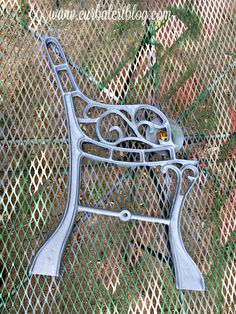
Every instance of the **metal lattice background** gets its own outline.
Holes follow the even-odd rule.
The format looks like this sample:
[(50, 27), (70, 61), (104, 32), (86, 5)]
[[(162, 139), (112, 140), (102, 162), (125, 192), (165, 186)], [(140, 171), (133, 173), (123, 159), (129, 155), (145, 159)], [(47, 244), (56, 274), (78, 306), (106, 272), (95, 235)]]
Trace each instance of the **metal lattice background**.
[[(140, 9), (151, 11), (169, 10), (171, 15), (150, 25), (151, 32), (146, 33), (146, 26), (137, 21), (106, 21), (48, 20), (48, 12), (52, 9), (90, 9), (100, 3), (101, 10), (113, 4), (114, 9), (129, 1), (39, 1), (6, 1), (1, 1), (1, 117), (1, 170), (1, 207), (0, 308), (3, 313), (235, 313), (235, 217), (236, 199), (235, 176), (235, 76), (236, 56), (235, 1), (224, 0), (194, 1), (143, 1), (138, 4)], [(181, 230), (186, 248), (202, 272), (206, 283), (206, 292), (180, 291), (176, 289), (169, 261), (171, 257), (166, 242), (165, 229), (162, 225), (133, 221), (124, 224), (115, 218), (78, 215), (65, 255), (60, 278), (29, 276), (27, 272), (31, 259), (35, 252), (56, 227), (67, 199), (68, 175), (67, 123), (61, 97), (43, 49), (42, 43), (34, 31), (58, 37), (70, 61), (73, 71), (83, 93), (93, 99), (108, 103), (148, 103), (158, 107), (170, 118), (178, 121), (184, 131), (185, 143), (178, 157), (199, 160), (200, 177), (186, 201), (183, 209)], [(154, 178), (143, 168), (128, 173), (120, 168), (88, 161), (83, 166), (81, 202), (101, 206), (126, 207), (138, 212), (159, 213), (164, 192), (158, 189)]]

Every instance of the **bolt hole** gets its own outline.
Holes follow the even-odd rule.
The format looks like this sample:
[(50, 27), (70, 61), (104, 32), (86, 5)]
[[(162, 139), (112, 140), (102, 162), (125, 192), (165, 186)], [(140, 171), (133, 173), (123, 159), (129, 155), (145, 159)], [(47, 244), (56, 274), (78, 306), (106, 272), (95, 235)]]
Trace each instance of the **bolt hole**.
[(120, 219), (124, 221), (128, 221), (131, 217), (131, 215), (129, 211), (125, 210), (123, 211), (122, 212), (120, 218)]

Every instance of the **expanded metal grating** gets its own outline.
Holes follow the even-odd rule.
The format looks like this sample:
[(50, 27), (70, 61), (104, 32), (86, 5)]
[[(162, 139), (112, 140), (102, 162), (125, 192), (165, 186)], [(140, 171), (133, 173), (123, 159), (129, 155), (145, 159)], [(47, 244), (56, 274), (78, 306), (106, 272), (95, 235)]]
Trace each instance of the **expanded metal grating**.
[[(235, 1), (222, 0), (196, 1), (138, 1), (139, 8), (148, 12), (168, 10), (170, 14), (157, 21), (143, 24), (139, 21), (49, 20), (49, 10), (69, 9), (74, 11), (88, 10), (100, 3), (100, 10), (108, 8), (111, 3), (114, 9), (134, 1), (37, 1), (12, 1), (1, 1), (1, 109), (0, 113), (1, 203), (0, 310), (4, 313), (235, 313), (235, 218), (236, 198), (235, 175), (235, 76), (236, 56)], [(105, 103), (124, 104), (147, 103), (161, 110), (171, 119), (177, 120), (184, 132), (185, 140), (184, 146), (177, 154), (178, 158), (199, 160), (199, 177), (184, 205), (181, 221), (181, 233), (187, 250), (203, 274), (206, 288), (204, 292), (176, 290), (172, 267), (171, 256), (165, 226), (141, 221), (122, 222), (116, 218), (79, 213), (63, 258), (63, 264), (60, 277), (30, 276), (28, 272), (31, 260), (37, 250), (54, 231), (64, 210), (68, 194), (68, 165), (69, 158), (67, 124), (62, 98), (47, 60), (40, 35), (58, 37), (70, 62), (71, 69), (83, 93), (91, 98)], [(167, 188), (153, 180), (153, 173), (142, 167), (128, 171), (122, 167), (86, 160), (82, 168), (82, 188), (80, 194), (80, 203), (102, 208), (112, 206), (118, 211), (125, 207), (138, 213), (165, 215), (167, 206), (166, 199)], [(76, 105), (77, 112), (82, 109), (79, 101)]]

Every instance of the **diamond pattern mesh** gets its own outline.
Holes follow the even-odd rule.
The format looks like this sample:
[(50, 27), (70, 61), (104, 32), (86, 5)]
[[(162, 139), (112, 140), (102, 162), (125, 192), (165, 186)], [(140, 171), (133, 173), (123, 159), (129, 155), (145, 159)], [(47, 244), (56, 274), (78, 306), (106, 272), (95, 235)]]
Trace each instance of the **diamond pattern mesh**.
[[(116, 8), (134, 1), (28, 1), (5, 0), (1, 4), (1, 34), (0, 105), (1, 179), (0, 183), (1, 203), (0, 309), (4, 313), (234, 313), (235, 291), (235, 218), (236, 198), (235, 175), (235, 69), (236, 63), (235, 44), (235, 2), (227, 0), (191, 1), (143, 1), (138, 4), (142, 10), (157, 11), (168, 9), (171, 15), (153, 23), (151, 32), (146, 32), (146, 26), (137, 21), (106, 21), (50, 20), (47, 13), (52, 9), (87, 10), (99, 3), (101, 11), (111, 4)], [(68, 154), (67, 123), (61, 97), (44, 52), (40, 39), (34, 34), (35, 30), (58, 38), (70, 60), (76, 78), (82, 91), (91, 98), (108, 103), (148, 103), (159, 107), (170, 118), (178, 121), (184, 131), (185, 139), (184, 147), (178, 154), (179, 158), (198, 159), (200, 163), (200, 177), (186, 201), (183, 209), (181, 231), (186, 248), (204, 275), (206, 286), (206, 292), (180, 291), (175, 288), (172, 270), (172, 264), (165, 226), (137, 221), (122, 223), (118, 219), (79, 213), (65, 253), (61, 276), (57, 278), (38, 276), (29, 277), (27, 272), (32, 256), (39, 247), (57, 226), (67, 200), (68, 184)], [(140, 213), (155, 214), (167, 217), (172, 188), (170, 183), (155, 179), (156, 175), (147, 168), (129, 169), (84, 160), (82, 167), (82, 187), (79, 198), (82, 203), (119, 210), (125, 207)]]

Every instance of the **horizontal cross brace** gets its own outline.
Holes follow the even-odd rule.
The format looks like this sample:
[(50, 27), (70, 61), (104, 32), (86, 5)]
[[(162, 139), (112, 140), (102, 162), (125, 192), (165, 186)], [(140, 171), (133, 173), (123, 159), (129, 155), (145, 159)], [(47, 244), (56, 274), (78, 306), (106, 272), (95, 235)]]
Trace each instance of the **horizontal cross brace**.
[(130, 212), (129, 210), (125, 209), (116, 212), (116, 211), (95, 208), (84, 206), (79, 205), (78, 207), (78, 211), (82, 212), (86, 212), (95, 214), (108, 216), (112, 217), (116, 217), (125, 222), (131, 220), (136, 220), (150, 222), (154, 223), (158, 223), (168, 225), (170, 224), (170, 220), (168, 219), (164, 219), (156, 217), (152, 217), (141, 215), (137, 215)]

